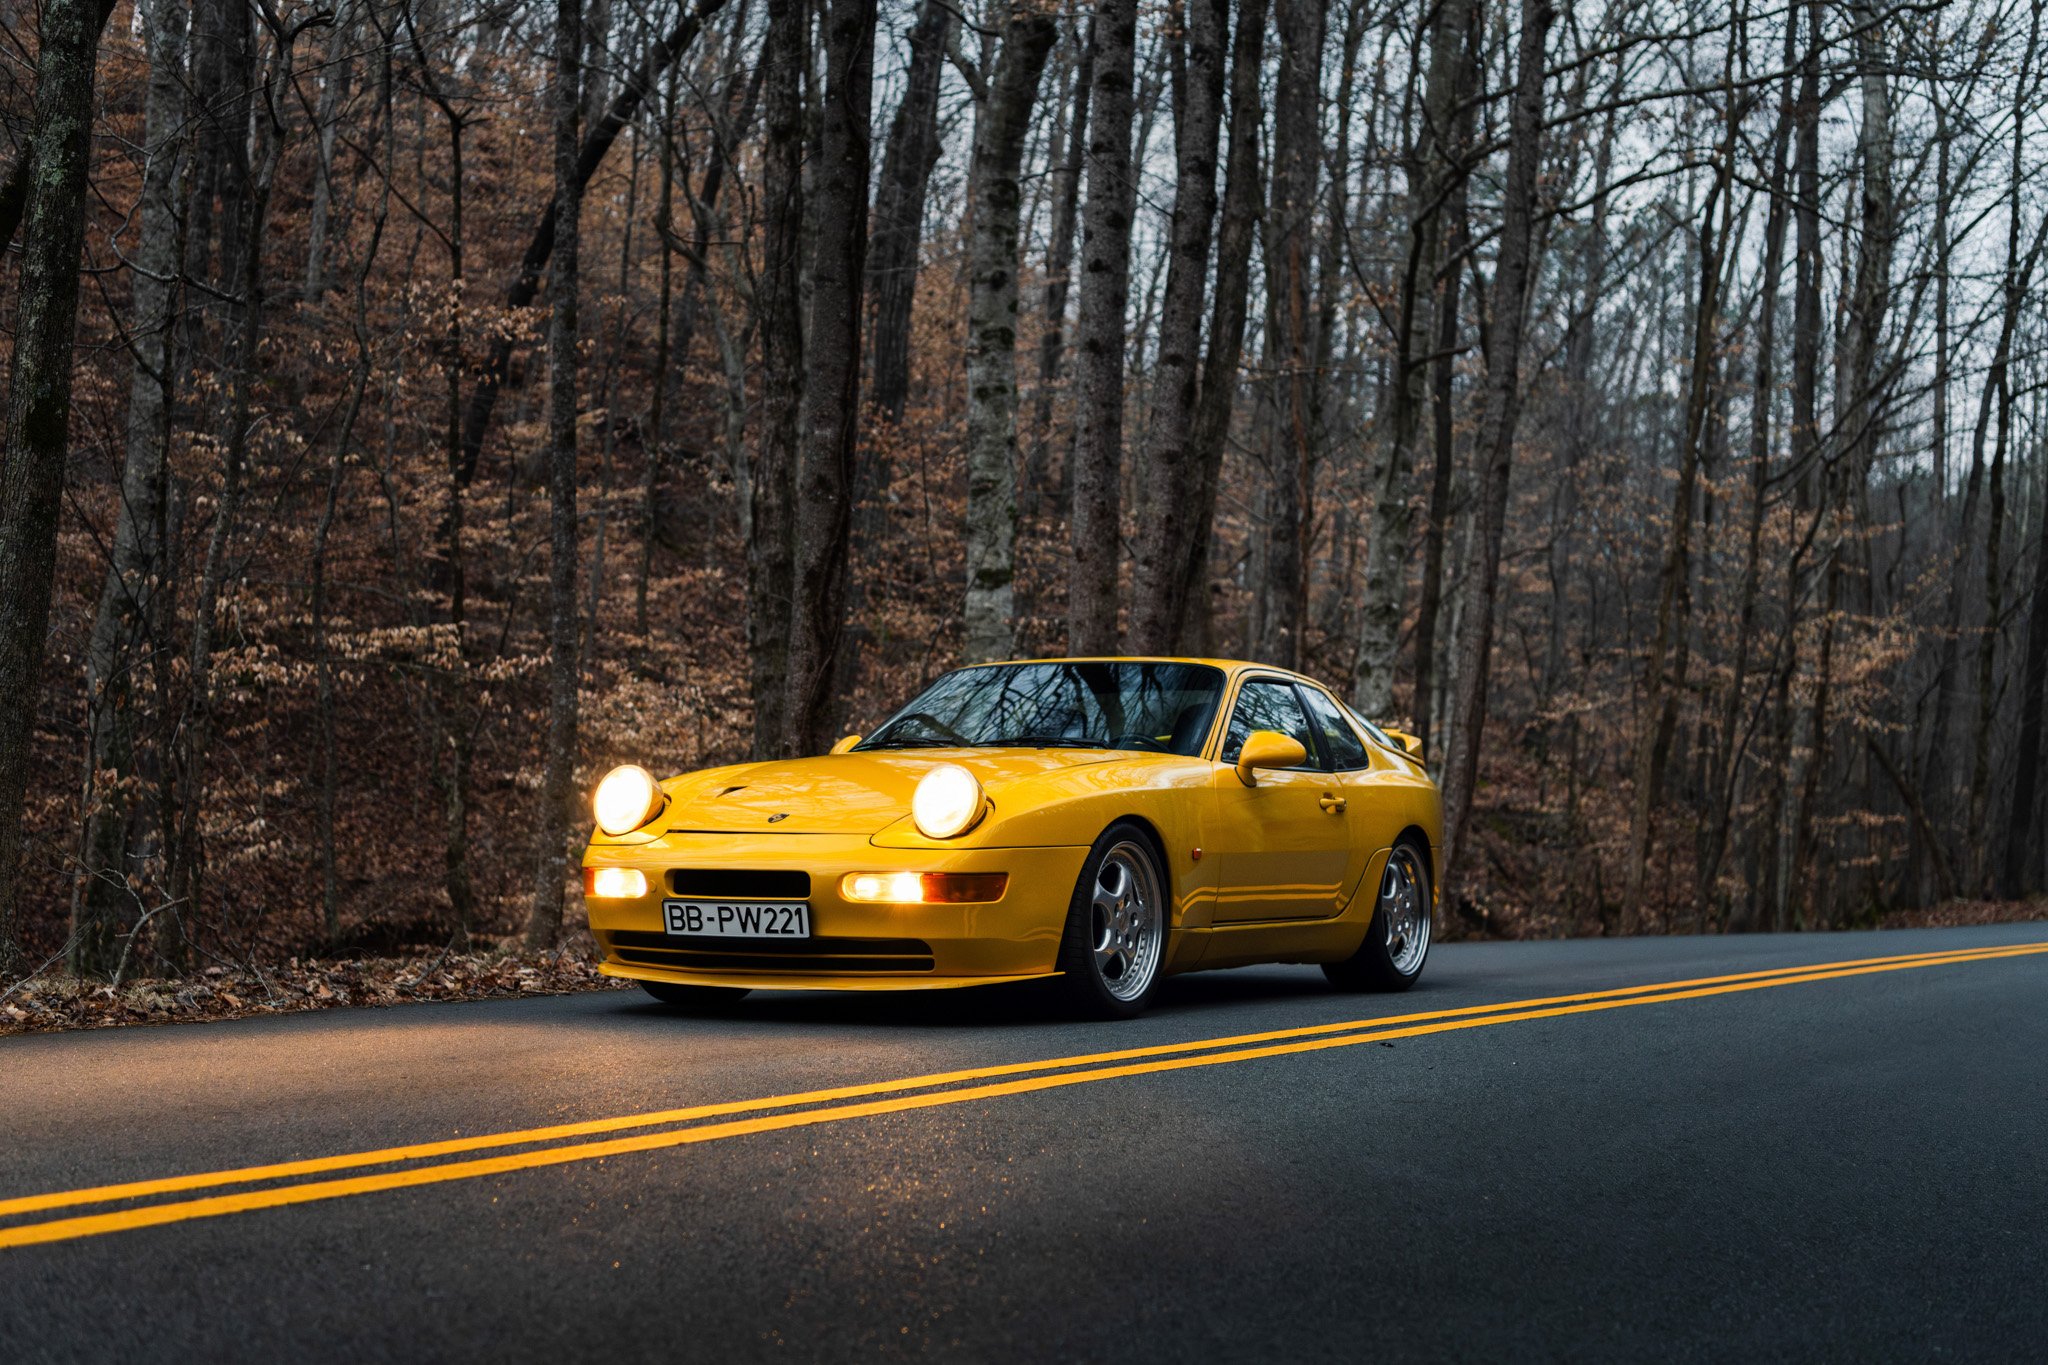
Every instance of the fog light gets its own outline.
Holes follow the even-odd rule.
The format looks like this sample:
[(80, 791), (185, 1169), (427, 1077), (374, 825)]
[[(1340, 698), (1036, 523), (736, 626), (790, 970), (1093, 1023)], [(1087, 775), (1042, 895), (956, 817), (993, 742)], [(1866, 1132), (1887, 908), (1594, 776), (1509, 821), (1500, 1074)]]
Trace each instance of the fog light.
[(842, 881), (842, 897), (850, 901), (872, 903), (893, 903), (916, 904), (924, 901), (922, 880), (919, 874), (906, 872), (892, 873), (859, 873), (846, 875)]
[(961, 904), (994, 902), (1001, 899), (1007, 884), (1007, 873), (896, 873), (849, 873), (841, 881), (841, 898), (852, 902), (894, 904)]
[(585, 894), (589, 897), (604, 899), (635, 899), (647, 894), (648, 884), (645, 875), (637, 869), (614, 867), (587, 867), (583, 869)]

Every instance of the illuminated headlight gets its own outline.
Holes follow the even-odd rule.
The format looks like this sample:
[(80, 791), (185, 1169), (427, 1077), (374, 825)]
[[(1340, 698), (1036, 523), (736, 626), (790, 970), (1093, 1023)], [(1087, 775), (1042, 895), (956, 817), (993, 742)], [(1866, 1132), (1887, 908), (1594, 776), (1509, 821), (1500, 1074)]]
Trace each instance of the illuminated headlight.
[(620, 835), (642, 827), (659, 812), (664, 797), (651, 773), (637, 765), (624, 765), (614, 769), (601, 780), (593, 795), (593, 813), (598, 827), (608, 835)]
[(984, 799), (980, 783), (969, 771), (956, 765), (942, 764), (929, 770), (919, 783), (913, 796), (912, 813), (918, 829), (929, 838), (949, 839), (967, 831), (979, 820), (983, 810)]
[(648, 885), (645, 875), (637, 869), (614, 867), (586, 867), (584, 871), (585, 897), (597, 899), (635, 899), (646, 896)]

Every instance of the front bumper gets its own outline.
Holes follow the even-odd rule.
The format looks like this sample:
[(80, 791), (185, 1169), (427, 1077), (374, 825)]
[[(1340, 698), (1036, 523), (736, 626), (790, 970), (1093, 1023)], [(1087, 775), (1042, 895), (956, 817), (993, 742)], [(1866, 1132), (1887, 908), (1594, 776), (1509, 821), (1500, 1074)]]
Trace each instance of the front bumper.
[[(1053, 974), (1066, 914), (1088, 847), (942, 849), (882, 849), (862, 835), (759, 835), (679, 832), (631, 843), (595, 842), (586, 850), (584, 865), (634, 868), (644, 872), (650, 890), (640, 899), (588, 899), (588, 918), (608, 975), (643, 980), (780, 989), (919, 989), (989, 984)], [(802, 941), (665, 936), (661, 904), (669, 895), (669, 873), (680, 870), (808, 873), (811, 938)], [(981, 904), (901, 905), (847, 902), (839, 895), (842, 877), (851, 872), (1004, 872), (1009, 877), (1001, 900)]]

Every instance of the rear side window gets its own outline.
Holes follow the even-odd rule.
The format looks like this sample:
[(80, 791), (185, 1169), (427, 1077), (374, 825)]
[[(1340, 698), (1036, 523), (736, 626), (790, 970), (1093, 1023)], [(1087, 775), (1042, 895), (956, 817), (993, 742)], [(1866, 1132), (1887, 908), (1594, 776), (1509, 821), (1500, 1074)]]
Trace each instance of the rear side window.
[(1349, 771), (1370, 766), (1370, 759), (1363, 743), (1332, 700), (1315, 688), (1300, 688), (1319, 742), (1320, 757), (1325, 768), (1332, 771)]
[(1309, 765), (1314, 765), (1316, 752), (1310, 725), (1291, 683), (1275, 680), (1252, 680), (1242, 686), (1233, 710), (1220, 759), (1223, 764), (1235, 764), (1249, 735), (1260, 730), (1274, 731), (1296, 739), (1309, 753)]

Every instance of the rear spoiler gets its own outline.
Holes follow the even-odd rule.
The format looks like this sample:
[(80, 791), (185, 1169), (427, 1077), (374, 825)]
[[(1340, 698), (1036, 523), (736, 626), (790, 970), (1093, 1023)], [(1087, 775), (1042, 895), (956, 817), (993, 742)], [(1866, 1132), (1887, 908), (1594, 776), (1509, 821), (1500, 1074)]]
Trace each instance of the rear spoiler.
[(1423, 756), (1423, 742), (1417, 735), (1392, 728), (1381, 727), (1383, 733), (1400, 745), (1409, 755), (1420, 761)]

